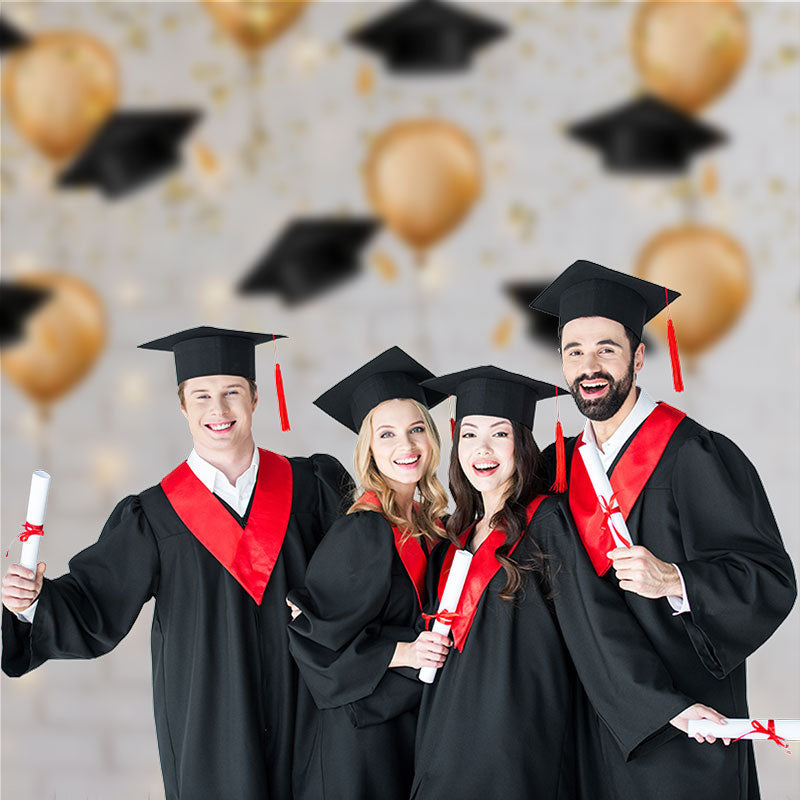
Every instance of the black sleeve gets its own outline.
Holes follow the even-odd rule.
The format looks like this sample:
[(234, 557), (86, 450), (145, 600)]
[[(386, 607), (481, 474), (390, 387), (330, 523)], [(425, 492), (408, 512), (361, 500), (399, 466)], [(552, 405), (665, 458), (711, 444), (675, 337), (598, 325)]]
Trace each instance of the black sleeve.
[(16, 677), (30, 671), (49, 659), (94, 658), (111, 651), (128, 633), (144, 604), (155, 594), (159, 576), (159, 559), (156, 541), (138, 498), (133, 495), (120, 502), (106, 523), (97, 542), (79, 553), (69, 561), (69, 572), (55, 580), (45, 579), (32, 623), (21, 622), (14, 614), (4, 611), (2, 625), (3, 644), (2, 667), (6, 674)]
[(679, 615), (703, 664), (716, 678), (723, 678), (765, 642), (791, 610), (796, 596), (795, 576), (791, 562), (785, 550), (768, 500), (756, 470), (743, 453), (729, 440), (720, 434), (711, 433), (686, 441), (678, 455), (672, 485), (686, 558), (677, 564), (683, 576), (691, 611)]
[(597, 576), (564, 506), (560, 505), (548, 514), (543, 506), (539, 513), (545, 512), (539, 524), (535, 515), (529, 530), (548, 554), (552, 586), (552, 600), (559, 625), (582, 684), (596, 712), (610, 731), (627, 759), (631, 758), (635, 749), (660, 731), (674, 717), (695, 701), (677, 692), (665, 667), (616, 587)]
[(352, 478), (347, 471), (337, 459), (327, 454), (313, 454), (310, 458), (318, 488), (318, 512), (322, 531), (328, 531), (335, 521), (343, 516), (351, 504), (353, 495), (354, 485)]
[(413, 628), (384, 627), (382, 615), (390, 593), (394, 540), (389, 524), (379, 512), (363, 511), (348, 515), (335, 523), (313, 555), (307, 570), (304, 588), (290, 593), (290, 598), (303, 612), (289, 626), (290, 650), (318, 707), (323, 709), (342, 706), (373, 695), (386, 674), (398, 641), (414, 641), (416, 634)]

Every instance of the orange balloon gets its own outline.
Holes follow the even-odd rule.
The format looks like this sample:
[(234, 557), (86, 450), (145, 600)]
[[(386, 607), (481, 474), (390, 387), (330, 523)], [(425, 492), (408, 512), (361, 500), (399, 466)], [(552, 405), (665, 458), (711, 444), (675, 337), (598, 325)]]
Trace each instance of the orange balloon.
[(460, 128), (448, 122), (434, 119), (400, 121), (382, 133), (373, 144), (365, 166), (366, 187), (370, 201), (378, 214), (399, 236), (416, 248), (426, 248), (459, 224), (481, 192), (482, 180), (479, 152), (471, 137)]
[(4, 66), (3, 92), (10, 117), (21, 134), (45, 155), (56, 160), (69, 158), (80, 151), (115, 108), (119, 93), (119, 80), (117, 67), (113, 54), (103, 43), (83, 33), (68, 31), (57, 31), (36, 36), (28, 46), (13, 50)]
[[(635, 274), (642, 278), (681, 292), (681, 297), (668, 307), (674, 323), (680, 352), (690, 355), (699, 354), (726, 333), (739, 317), (750, 295), (750, 273), (747, 256), (741, 246), (724, 232), (703, 226), (689, 224), (662, 231), (647, 243), (638, 257)], [(654, 318), (650, 328), (667, 341), (667, 314), (663, 312)]]
[(283, 0), (279, 2), (271, 2), (267, 0), (202, 0), (218, 26), (232, 37), (244, 49), (254, 53), (267, 45), (289, 27), (302, 12), (310, 0)]
[(107, 332), (105, 311), (100, 299), (94, 290), (83, 281), (63, 273), (39, 273), (19, 279), (18, 284), (52, 290), (52, 295), (28, 320), (25, 337), (20, 343), (3, 349), (0, 364), (5, 375), (33, 400), (43, 405), (48, 405), (68, 392), (87, 374), (104, 347)]
[(652, 92), (672, 104), (690, 112), (698, 111), (725, 90), (737, 74), (745, 59), (748, 47), (747, 20), (735, 0), (648, 0), (640, 4), (634, 23), (632, 42), (634, 59), (644, 82)]

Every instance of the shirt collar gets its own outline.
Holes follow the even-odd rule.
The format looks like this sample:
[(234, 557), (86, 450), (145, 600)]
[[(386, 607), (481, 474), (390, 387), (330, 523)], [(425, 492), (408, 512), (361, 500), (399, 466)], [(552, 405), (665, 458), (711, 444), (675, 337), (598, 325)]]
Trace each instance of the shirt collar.
[[(638, 399), (633, 408), (614, 433), (605, 443), (602, 448), (597, 447), (606, 469), (616, 457), (622, 447), (656, 407), (656, 403), (644, 389), (640, 387)], [(585, 424), (583, 437), (585, 441), (591, 441), (597, 444), (591, 424), (591, 420), (587, 419)]]
[(226, 488), (230, 491), (241, 488), (250, 483), (254, 484), (259, 464), (259, 448), (254, 446), (250, 467), (237, 479), (235, 487), (231, 486), (226, 476), (218, 469), (197, 454), (193, 448), (187, 460), (187, 464), (196, 476), (213, 494), (220, 490), (224, 491)]

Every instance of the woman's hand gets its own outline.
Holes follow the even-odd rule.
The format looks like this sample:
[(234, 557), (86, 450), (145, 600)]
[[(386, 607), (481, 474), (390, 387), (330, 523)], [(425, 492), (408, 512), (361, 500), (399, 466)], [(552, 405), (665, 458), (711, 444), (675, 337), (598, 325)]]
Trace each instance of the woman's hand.
[(296, 619), (302, 612), (300, 608), (291, 602), (287, 596), (286, 601), (287, 606), (290, 608), (292, 621)]
[[(683, 711), (677, 716), (669, 721), (671, 725), (688, 734), (688, 724), (689, 720), (708, 719), (717, 724), (725, 724), (727, 721), (724, 717), (712, 708), (699, 704), (694, 704)], [(706, 742), (713, 743), (717, 740), (715, 736), (704, 736), (698, 733), (693, 737), (700, 743)], [(722, 740), (726, 746), (730, 744), (731, 738), (723, 738)]]
[(448, 637), (429, 631), (423, 631), (414, 642), (398, 642), (389, 667), (410, 667), (416, 669), (420, 669), (424, 667), (441, 668), (452, 645)]

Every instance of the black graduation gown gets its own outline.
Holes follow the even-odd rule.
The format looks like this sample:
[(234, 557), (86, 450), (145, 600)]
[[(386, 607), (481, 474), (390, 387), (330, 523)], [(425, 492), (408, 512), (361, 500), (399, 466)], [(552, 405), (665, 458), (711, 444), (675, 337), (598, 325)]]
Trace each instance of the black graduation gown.
[[(692, 611), (675, 616), (666, 598), (651, 600), (619, 589), (613, 569), (597, 580), (614, 587), (624, 599), (665, 664), (678, 690), (732, 718), (747, 718), (745, 659), (765, 642), (791, 610), (796, 594), (794, 574), (759, 476), (751, 463), (730, 440), (684, 417), (672, 435), (661, 458), (628, 516), (627, 523), (634, 544), (644, 545), (660, 559), (677, 564), (683, 575)], [(736, 798), (757, 800), (759, 792), (751, 743), (701, 745), (679, 734), (627, 762), (595, 715), (588, 711), (594, 733), (585, 743), (598, 751), (586, 754), (586, 762), (599, 758), (605, 765), (603, 775), (595, 777), (595, 785), (606, 784), (609, 798), (647, 798), (651, 800), (688, 800), (696, 797), (699, 787), (709, 800)], [(574, 449), (575, 438), (566, 441), (568, 471)], [(609, 469), (610, 476), (635, 433)], [(548, 463), (554, 464), (552, 445), (545, 453)]]
[[(454, 646), (432, 685), (424, 688), (417, 730), (415, 775), (412, 796), (416, 800), (463, 798), (486, 800), (570, 800), (579, 796), (576, 782), (575, 705), (580, 679), (622, 752), (629, 754), (653, 736), (659, 736), (667, 722), (692, 702), (672, 689), (667, 673), (613, 587), (587, 578), (595, 575), (561, 501), (553, 496), (541, 504), (512, 556), (519, 564), (532, 561), (539, 547), (549, 556), (552, 590), (543, 585), (536, 575), (525, 575), (524, 589), (513, 602), (498, 598), (507, 577), (501, 567), (483, 592), (461, 653)], [(440, 546), (431, 556), (431, 573), (436, 581), (447, 548)], [(630, 644), (641, 645), (631, 661)]]
[(301, 585), (308, 560), (325, 531), (343, 511), (343, 498), (352, 485), (343, 467), (329, 455), (315, 455), (310, 458), (291, 458), (292, 504), (285, 537), (260, 606), (180, 521), (159, 485), (119, 502), (96, 542), (70, 560), (68, 573), (54, 580), (45, 579), (32, 625), (3, 609), (3, 671), (10, 676), (21, 676), (51, 658), (94, 658), (112, 650), (129, 631), (145, 602), (156, 597), (151, 635), (154, 707), (159, 751), (167, 800), (287, 800), (292, 797), (291, 773), (295, 726), (307, 724), (314, 704), (299, 683), (285, 630), (290, 614), (284, 600), (289, 589)]
[(414, 641), (421, 610), (416, 589), (397, 552), (392, 526), (379, 511), (358, 511), (338, 520), (327, 534), (308, 566), (304, 589), (291, 592), (290, 599), (304, 611), (289, 625), (290, 650), (317, 706), (315, 718), (296, 754), (297, 800), (407, 800), (413, 774), (415, 717), (423, 686), (415, 671), (388, 667), (398, 641)]

